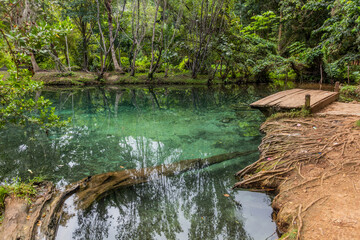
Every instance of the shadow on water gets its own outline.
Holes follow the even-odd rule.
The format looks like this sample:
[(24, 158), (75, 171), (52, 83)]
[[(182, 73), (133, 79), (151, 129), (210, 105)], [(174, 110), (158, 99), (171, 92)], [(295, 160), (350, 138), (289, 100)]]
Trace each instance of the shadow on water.
[[(59, 115), (64, 118), (72, 117), (72, 123), (65, 129), (51, 131), (49, 137), (39, 128), (30, 126), (23, 128), (10, 127), (1, 131), (0, 140), (0, 181), (7, 181), (16, 176), (26, 178), (43, 175), (62, 186), (91, 175), (124, 169), (141, 168), (176, 162), (181, 160), (212, 156), (225, 153), (257, 149), (261, 139), (259, 128), (264, 119), (260, 112), (250, 109), (248, 104), (272, 92), (267, 87), (247, 86), (228, 86), (219, 88), (191, 87), (172, 88), (122, 87), (102, 89), (92, 88), (45, 91), (41, 94), (53, 102)], [(264, 239), (275, 232), (275, 225), (271, 220), (270, 198), (264, 194), (229, 190), (236, 180), (232, 177), (236, 171), (258, 159), (257, 153), (249, 156), (227, 161), (199, 171), (193, 171), (174, 177), (164, 177), (156, 181), (113, 192), (82, 213), (72, 209), (71, 198), (67, 202), (67, 213), (62, 218), (62, 225), (59, 229), (57, 239)]]

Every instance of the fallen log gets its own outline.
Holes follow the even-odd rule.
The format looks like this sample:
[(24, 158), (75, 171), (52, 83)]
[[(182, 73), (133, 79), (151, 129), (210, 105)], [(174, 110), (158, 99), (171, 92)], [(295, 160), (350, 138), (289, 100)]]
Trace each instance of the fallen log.
[[(242, 156), (248, 155), (258, 151), (254, 150), (255, 151), (237, 152), (222, 154), (206, 158), (201, 158), (186, 160), (167, 165), (162, 165), (140, 169), (133, 169), (107, 173), (90, 176), (79, 181), (69, 185), (62, 191), (55, 189), (51, 183), (44, 184), (42, 194), (37, 197), (36, 201), (30, 208), (23, 204), (15, 210), (13, 205), (8, 200), (5, 211), (3, 223), (0, 227), (0, 235), (7, 239), (23, 239), (27, 240), (38, 239), (55, 239), (60, 218), (63, 212), (62, 208), (64, 203), (70, 196), (74, 196), (74, 200), (75, 207), (79, 210), (85, 210), (97, 200), (103, 197), (112, 190), (131, 186), (157, 179), (163, 176), (170, 176), (179, 174), (187, 171), (204, 168), (211, 165)], [(23, 217), (27, 216), (25, 220), (20, 221), (16, 220), (19, 216)], [(6, 231), (8, 226), (12, 226), (12, 232)]]

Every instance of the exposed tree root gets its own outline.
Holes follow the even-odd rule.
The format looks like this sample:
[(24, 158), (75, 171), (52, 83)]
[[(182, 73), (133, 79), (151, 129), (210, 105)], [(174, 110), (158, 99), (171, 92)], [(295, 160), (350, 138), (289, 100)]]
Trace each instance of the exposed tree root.
[[(62, 208), (66, 199), (73, 195), (75, 196), (75, 202), (77, 209), (81, 210), (87, 208), (95, 201), (107, 194), (109, 191), (138, 184), (150, 181), (158, 178), (162, 176), (169, 176), (179, 174), (183, 172), (202, 168), (241, 156), (248, 155), (258, 151), (248, 151), (246, 152), (237, 152), (218, 155), (212, 157), (201, 159), (201, 158), (186, 160), (171, 164), (139, 169), (134, 169), (107, 173), (91, 176), (69, 185), (62, 191), (55, 189), (51, 183), (44, 183), (41, 189), (39, 189), (41, 194), (35, 199), (33, 199), (34, 203), (30, 208), (25, 201), (16, 201), (8, 199), (5, 210), (5, 217), (2, 225), (0, 225), (0, 236), (4, 239), (8, 240), (17, 239), (23, 240), (34, 239), (53, 239), (55, 238), (60, 218), (62, 214)], [(10, 226), (12, 231), (7, 231)]]
[[(272, 190), (278, 194), (273, 201), (273, 206), (276, 212), (275, 217), (279, 210), (283, 216), (279, 219), (276, 219), (279, 229), (284, 232), (297, 228), (297, 234), (296, 239), (303, 239), (303, 218), (307, 210), (319, 202), (324, 203), (328, 198), (327, 194), (315, 199), (311, 199), (311, 203), (284, 206), (288, 197), (295, 193), (302, 197), (301, 193), (306, 193), (310, 189), (317, 187), (322, 187), (325, 181), (331, 178), (338, 177), (339, 172), (344, 175), (347, 174), (357, 173), (360, 166), (360, 158), (356, 157), (349, 157), (360, 150), (360, 141), (359, 130), (354, 128), (354, 123), (355, 119), (332, 116), (327, 116), (326, 119), (320, 117), (301, 119), (285, 119), (274, 121), (264, 123), (260, 130), (266, 134), (259, 148), (261, 154), (259, 160), (236, 173), (239, 180), (234, 186), (234, 188), (241, 188), (267, 190)], [(321, 166), (322, 171), (318, 174), (314, 175), (309, 174), (310, 166)], [(335, 153), (347, 161), (333, 161), (328, 155), (334, 156)], [(357, 192), (356, 183), (352, 181), (354, 190)]]
[[(324, 158), (326, 154), (341, 146), (342, 155), (345, 154), (346, 145), (357, 144), (352, 137), (348, 137), (351, 135), (348, 129), (345, 133), (341, 127), (341, 122), (335, 118), (332, 120), (324, 122), (319, 119), (315, 121), (311, 118), (307, 119), (291, 120), (285, 119), (277, 121), (266, 122), (260, 129), (267, 134), (259, 147), (261, 154), (260, 159), (256, 162), (239, 171), (236, 176), (243, 181), (237, 182), (234, 187), (249, 188), (253, 188), (257, 186), (260, 188), (264, 187), (264, 180), (268, 181), (275, 182), (285, 176), (294, 169), (298, 169), (299, 175), (303, 178), (299, 169), (301, 164), (306, 164), (310, 162), (315, 163)], [(272, 188), (274, 186), (266, 186)]]

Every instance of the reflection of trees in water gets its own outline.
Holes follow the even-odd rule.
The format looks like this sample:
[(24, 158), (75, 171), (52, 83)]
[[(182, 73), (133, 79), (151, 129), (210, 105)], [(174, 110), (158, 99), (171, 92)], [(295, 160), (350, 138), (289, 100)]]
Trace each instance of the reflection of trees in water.
[[(142, 167), (167, 163), (177, 160), (183, 147), (194, 143), (198, 139), (213, 141), (212, 146), (219, 149), (232, 147), (238, 142), (214, 140), (222, 137), (217, 133), (209, 132), (199, 128), (198, 132), (182, 133), (181, 129), (176, 132), (177, 136), (162, 132), (159, 122), (179, 128), (198, 120), (191, 117), (201, 115), (202, 119), (207, 117), (202, 112), (219, 112), (229, 105), (238, 102), (251, 102), (252, 98), (256, 98), (254, 88), (250, 89), (253, 95), (247, 94), (247, 88), (235, 88), (228, 87), (211, 89), (203, 88), (186, 88), (182, 89), (164, 88), (134, 88), (130, 89), (122, 88), (114, 90), (95, 89), (67, 90), (55, 92), (41, 92), (46, 97), (51, 99), (63, 117), (73, 117), (73, 122), (64, 130), (52, 132), (49, 137), (42, 131), (33, 127), (19, 128), (12, 128), (1, 130), (0, 139), (0, 175), (3, 180), (19, 175), (23, 177), (29, 177), (28, 168), (37, 174), (47, 175), (56, 180), (63, 178), (69, 181), (74, 181), (86, 176), (102, 172), (118, 170), (121, 165), (129, 168)], [(254, 122), (254, 113), (240, 110), (242, 120), (247, 118)], [(170, 116), (172, 122), (167, 122), (162, 118)], [(197, 133), (205, 133), (201, 137), (197, 137)], [(153, 122), (158, 124), (155, 132)], [(189, 119), (184, 121), (183, 116)], [(232, 135), (225, 131), (226, 135)], [(129, 122), (130, 118), (134, 122)]]
[[(233, 103), (241, 102), (246, 103), (250, 103), (259, 98), (257, 89), (252, 86), (231, 86), (227, 87), (215, 88), (195, 87), (182, 89), (170, 88), (121, 88), (114, 90), (94, 89), (94, 88), (71, 91), (54, 92), (50, 93), (43, 93), (55, 103), (57, 107), (71, 109), (72, 102), (68, 100), (69, 96), (73, 96), (76, 111), (80, 111), (87, 110), (88, 113), (111, 112), (117, 112), (113, 110), (123, 107), (132, 107), (140, 110), (149, 109), (156, 109), (161, 108), (170, 109), (174, 107), (179, 108), (185, 108), (190, 110), (194, 110), (212, 108), (216, 108)], [(121, 97), (119, 100), (119, 93)]]
[[(241, 223), (237, 222), (235, 212), (239, 210), (233, 202), (223, 196), (225, 188), (223, 180), (219, 179), (205, 171), (200, 171), (188, 174), (170, 178), (165, 177), (152, 183), (120, 190), (101, 200), (88, 211), (81, 213), (78, 217), (78, 227), (74, 235), (78, 239), (105, 239), (112, 230), (117, 239), (230, 239), (249, 239)], [(117, 216), (111, 220), (111, 215)]]

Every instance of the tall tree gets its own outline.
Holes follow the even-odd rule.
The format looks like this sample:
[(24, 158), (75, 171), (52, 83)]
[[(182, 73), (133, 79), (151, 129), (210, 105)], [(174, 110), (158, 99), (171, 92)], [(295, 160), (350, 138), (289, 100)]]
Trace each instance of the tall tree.
[(203, 0), (199, 1), (195, 0), (191, 0), (189, 3), (192, 9), (190, 13), (188, 26), (189, 30), (188, 37), (187, 41), (189, 46), (191, 46), (188, 50), (189, 58), (191, 61), (192, 66), (191, 67), (192, 77), (196, 78), (199, 72), (203, 66), (211, 50), (212, 41), (214, 37), (222, 32), (225, 22), (224, 16), (226, 11), (227, 5), (230, 2), (227, 0)]
[(136, 60), (139, 53), (141, 49), (143, 42), (144, 39), (146, 35), (148, 27), (148, 16), (147, 12), (148, 4), (148, 0), (133, 0), (131, 6), (132, 11), (131, 16), (131, 25), (132, 45), (131, 47), (129, 61), (130, 59), (130, 76), (135, 76), (136, 66)]
[(88, 48), (90, 39), (92, 35), (93, 29), (96, 23), (96, 3), (92, 0), (76, 0), (70, 1), (58, 2), (62, 8), (63, 14), (65, 16), (69, 16), (74, 21), (75, 25), (80, 33), (82, 38), (81, 43), (82, 41), (82, 46), (80, 50), (82, 53), (82, 68), (85, 72), (89, 70), (89, 50)]
[[(111, 55), (114, 66), (115, 71), (122, 72), (124, 72), (123, 71), (118, 62), (116, 57), (116, 53), (114, 43), (115, 41), (113, 35), (113, 15), (112, 4), (112, 0), (104, 0), (104, 4), (107, 12), (108, 18), (109, 36), (110, 47), (111, 51)], [(123, 10), (121, 12), (121, 16), (124, 11), (125, 6), (126, 4), (126, 0), (124, 0), (123, 6), (124, 6)], [(116, 32), (115, 35), (116, 37), (118, 32)], [(120, 18), (121, 19), (122, 15)]]

